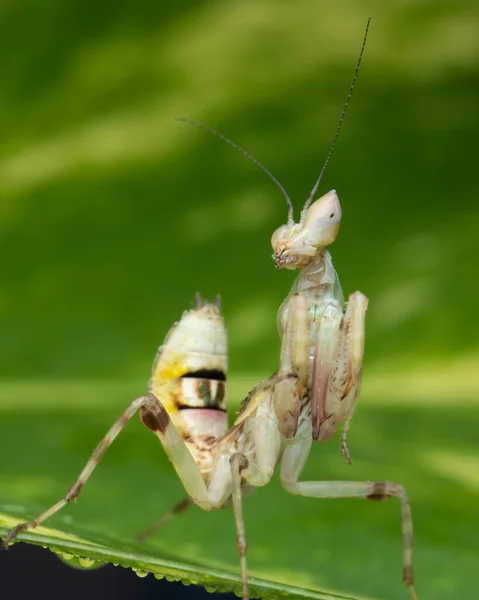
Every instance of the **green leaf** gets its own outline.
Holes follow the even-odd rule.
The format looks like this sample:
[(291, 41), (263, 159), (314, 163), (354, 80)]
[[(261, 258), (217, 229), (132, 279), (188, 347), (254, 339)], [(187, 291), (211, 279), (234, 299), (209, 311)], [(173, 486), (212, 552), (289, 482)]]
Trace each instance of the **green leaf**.
[[(415, 401), (392, 405), (383, 400), (381, 389), (390, 387), (387, 379), (370, 377), (371, 394), (362, 399), (350, 434), (353, 467), (344, 466), (336, 439), (322, 446), (315, 445), (304, 474), (305, 479), (390, 479), (403, 483), (410, 493), (416, 532), (416, 567), (419, 598), (471, 597), (473, 587), (475, 534), (470, 524), (477, 519), (477, 456), (472, 451), (479, 418), (477, 408), (467, 405), (451, 407), (437, 395), (434, 407), (426, 394)], [(110, 562), (135, 569), (140, 576), (149, 573), (222, 590), (238, 588), (238, 558), (232, 509), (206, 513), (195, 507), (173, 519), (142, 545), (136, 541), (136, 535), (184, 497), (184, 491), (156, 438), (136, 420), (129, 424), (101, 462), (74, 505), (65, 508), (36, 530), (21, 534), (19, 539), (48, 547), (68, 560), (93, 559), (95, 564)], [(323, 501), (291, 496), (275, 480), (244, 501), (252, 595), (263, 598), (278, 597), (283, 594), (293, 598), (408, 598), (407, 590), (401, 583), (401, 547), (399, 505), (393, 500), (382, 503), (348, 500)], [(128, 402), (142, 391), (141, 384), (85, 383), (48, 383), (4, 385), (0, 397), (0, 435), (9, 456), (3, 455), (0, 465), (0, 536), (19, 521), (34, 517), (63, 496), (84, 465), (92, 449)], [(231, 397), (240, 398), (250, 385), (239, 379), (231, 386)], [(467, 494), (474, 486), (476, 495)]]

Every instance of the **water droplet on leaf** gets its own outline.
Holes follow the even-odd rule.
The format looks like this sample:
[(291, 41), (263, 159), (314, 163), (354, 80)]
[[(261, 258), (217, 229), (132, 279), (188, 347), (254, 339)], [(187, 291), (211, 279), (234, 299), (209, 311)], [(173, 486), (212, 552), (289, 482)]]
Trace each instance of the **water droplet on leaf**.
[(79, 564), (84, 568), (90, 568), (94, 566), (95, 562), (95, 560), (91, 558), (85, 557), (79, 557), (78, 560)]

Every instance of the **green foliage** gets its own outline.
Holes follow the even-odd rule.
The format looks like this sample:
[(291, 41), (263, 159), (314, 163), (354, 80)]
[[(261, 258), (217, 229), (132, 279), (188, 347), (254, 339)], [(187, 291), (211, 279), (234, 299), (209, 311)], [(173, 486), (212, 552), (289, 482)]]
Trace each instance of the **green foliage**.
[[(253, 384), (276, 370), (279, 348), (274, 316), (291, 283), (293, 274), (275, 272), (270, 261), (269, 235), (287, 216), (283, 199), (262, 173), (219, 141), (173, 120), (178, 115), (206, 121), (246, 148), (280, 178), (299, 210), (321, 167), (341, 111), (368, 16), (372, 17), (369, 41), (346, 123), (320, 191), (337, 187), (343, 207), (343, 225), (332, 252), (346, 294), (358, 289), (370, 297), (364, 391), (351, 434), (352, 468), (344, 466), (334, 442), (314, 449), (306, 477), (398, 480), (411, 494), (416, 534), (418, 589), (421, 599), (472, 598), (476, 592), (479, 461), (475, 439), (479, 416), (477, 277), (479, 234), (477, 159), (478, 121), (477, 1), (338, 1), (334, 2), (258, 0), (211, 2), (67, 2), (22, 0), (0, 6), (0, 196), (0, 441), (0, 523), (3, 532), (19, 519), (32, 517), (63, 496), (99, 439), (128, 402), (142, 391), (157, 345), (198, 291), (211, 298), (221, 291), (230, 337), (232, 373), (247, 373), (246, 381), (233, 385), (231, 396), (237, 404)], [(144, 547), (133, 541), (136, 533), (182, 498), (182, 489), (154, 437), (133, 422), (107, 455), (77, 503), (47, 523), (48, 531), (25, 533), (24, 539), (78, 555), (184, 578), (223, 585), (237, 581), (238, 562), (231, 510), (207, 514), (195, 508), (166, 526)], [(400, 581), (400, 540), (398, 504), (345, 501), (325, 502), (288, 496), (275, 481), (245, 502), (251, 573), (261, 593), (274, 596), (277, 585), (294, 586), (297, 598), (305, 595), (301, 588), (397, 600), (408, 596)]]
[(182, 3), (173, 9), (147, 0), (130, 9), (115, 2), (102, 2), (103, 11), (84, 3), (62, 5), (50, 0), (38, 4), (28, 0), (4, 6), (1, 24), (2, 88), (0, 99), (0, 252), (2, 256), (0, 373), (5, 377), (116, 377), (117, 373), (143, 378), (159, 340), (198, 290), (211, 298), (221, 291), (230, 334), (232, 366), (235, 371), (274, 371), (279, 349), (273, 317), (291, 282), (292, 273), (277, 273), (271, 263), (269, 237), (287, 215), (283, 198), (265, 175), (220, 141), (173, 119), (178, 115), (205, 120), (249, 150), (281, 179), (299, 210), (319, 172), (344, 101), (357, 58), (367, 17), (372, 16), (370, 37), (346, 122), (320, 192), (337, 187), (344, 211), (343, 226), (332, 252), (346, 294), (360, 288), (369, 298), (367, 362), (414, 363), (426, 356), (449, 357), (477, 349), (478, 320), (469, 318), (476, 305), (477, 279), (472, 278), (479, 249), (476, 162), (478, 136), (476, 34), (471, 18), (476, 2), (419, 3), (338, 1), (326, 9), (314, 0), (303, 0), (295, 6), (266, 0), (238, 3)]
[[(471, 596), (475, 588), (476, 536), (479, 462), (474, 450), (479, 418), (477, 407), (464, 401), (451, 403), (448, 395), (434, 389), (434, 405), (425, 396), (391, 404), (385, 395), (364, 394), (349, 437), (353, 463), (349, 468), (340, 456), (338, 439), (322, 446), (315, 445), (303, 478), (391, 480), (403, 483), (411, 495), (416, 533), (416, 566), (419, 597), (424, 600), (439, 600)], [(238, 584), (239, 563), (232, 509), (206, 513), (195, 507), (164, 526), (143, 546), (134, 537), (182, 498), (185, 493), (156, 438), (135, 419), (119, 437), (98, 467), (77, 501), (46, 522), (44, 529), (23, 534), (20, 538), (64, 552), (220, 587)], [(288, 495), (275, 480), (245, 500), (244, 507), (249, 549), (248, 558), (255, 591), (263, 597), (275, 597), (278, 590), (286, 591), (294, 597), (329, 598), (325, 590), (347, 596), (400, 600), (408, 597), (401, 580), (401, 543), (399, 505), (394, 499), (381, 503), (352, 500), (322, 501)], [(0, 437), (9, 454), (3, 461), (0, 476), (0, 536), (21, 519), (30, 519), (64, 496), (97, 442), (131, 399), (142, 390), (142, 385), (94, 384), (40, 384), (28, 386), (8, 385), (1, 392)], [(250, 386), (233, 381), (231, 397), (241, 397)], [(386, 388), (395, 384), (382, 381)]]

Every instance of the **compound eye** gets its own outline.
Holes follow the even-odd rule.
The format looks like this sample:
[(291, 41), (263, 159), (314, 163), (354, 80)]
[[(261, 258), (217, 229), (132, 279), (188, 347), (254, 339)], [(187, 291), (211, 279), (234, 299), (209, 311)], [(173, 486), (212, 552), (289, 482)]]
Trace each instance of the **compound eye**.
[(271, 242), (273, 250), (277, 250), (276, 249), (283, 239), (285, 235), (285, 234), (288, 230), (289, 229), (287, 225), (281, 225), (273, 234), (271, 240)]
[(307, 211), (304, 223), (305, 229), (318, 229), (323, 227), (338, 226), (341, 220), (341, 208), (337, 194), (335, 190), (331, 190), (312, 204)]
[(341, 209), (336, 191), (332, 190), (312, 204), (307, 211), (305, 217), (303, 224), (305, 235), (304, 241), (317, 249), (324, 248), (334, 242), (339, 229), (341, 218)]

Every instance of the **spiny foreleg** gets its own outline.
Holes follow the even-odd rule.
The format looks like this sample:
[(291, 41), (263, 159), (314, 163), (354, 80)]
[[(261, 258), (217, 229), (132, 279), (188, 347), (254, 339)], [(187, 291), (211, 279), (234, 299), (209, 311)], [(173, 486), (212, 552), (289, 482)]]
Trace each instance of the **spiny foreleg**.
[(303, 396), (308, 384), (309, 362), (309, 334), (310, 320), (308, 298), (305, 294), (295, 293), (290, 297), (288, 306), (285, 312), (286, 320), (282, 342), (279, 368), (277, 374), (279, 381), (275, 386), (274, 399), (274, 410), (278, 420), (280, 433), (286, 439), (290, 439), (296, 434)]
[(311, 396), (312, 430), (312, 438), (320, 441), (324, 441), (329, 438), (336, 429), (335, 420), (331, 421), (331, 415), (327, 411), (328, 384), (337, 358), (337, 349), (339, 344), (341, 323), (343, 316), (340, 307), (336, 304), (331, 304), (326, 306), (319, 322), (318, 337), (315, 347), (312, 375)]
[(311, 396), (312, 418), (312, 438), (322, 442), (327, 441), (334, 433), (339, 422), (345, 421), (341, 442), (342, 452), (349, 463), (350, 459), (346, 436), (361, 388), (365, 333), (365, 316), (369, 300), (360, 292), (356, 292), (350, 296), (345, 315), (335, 306), (327, 307), (321, 320), (314, 358)]

